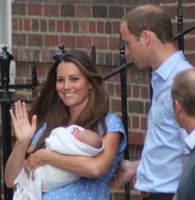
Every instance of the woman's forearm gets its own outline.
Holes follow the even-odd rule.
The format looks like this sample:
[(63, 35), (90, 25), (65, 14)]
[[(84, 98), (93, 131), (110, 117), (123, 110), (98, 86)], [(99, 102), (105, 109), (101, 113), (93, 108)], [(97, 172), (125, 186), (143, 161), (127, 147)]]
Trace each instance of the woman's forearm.
[(107, 168), (107, 166), (101, 164), (101, 160), (97, 157), (76, 156), (72, 155), (65, 155), (53, 152), (49, 152), (49, 156), (44, 157), (46, 158), (45, 163), (56, 167), (61, 169), (70, 171), (82, 175), (80, 176), (93, 177), (97, 177), (103, 174)]
[(8, 160), (6, 164), (5, 173), (5, 182), (7, 187), (13, 187), (14, 181), (17, 176), (21, 170), (24, 164), (25, 154), (27, 146), (24, 146), (20, 144), (16, 141), (14, 148), (11, 154), (10, 155)]
[(71, 171), (87, 177), (98, 177), (102, 175), (111, 165), (116, 155), (119, 146), (120, 140), (120, 134), (116, 133), (109, 134), (105, 134), (107, 135), (102, 138), (105, 147), (102, 153), (94, 157), (76, 156), (69, 156), (60, 154), (56, 155), (54, 154), (50, 154), (48, 161), (45, 163), (49, 162), (49, 164), (54, 165), (59, 165), (55, 167), (59, 167)]

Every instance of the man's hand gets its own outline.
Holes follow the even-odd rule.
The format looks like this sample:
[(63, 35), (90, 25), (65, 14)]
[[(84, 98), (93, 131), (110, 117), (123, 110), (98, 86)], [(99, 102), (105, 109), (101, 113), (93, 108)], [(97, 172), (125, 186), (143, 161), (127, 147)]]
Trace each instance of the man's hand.
[(172, 200), (176, 200), (176, 194), (175, 194)]
[(136, 172), (137, 167), (139, 163), (139, 161), (135, 161), (133, 162), (126, 160), (122, 160), (119, 167), (116, 172), (116, 173), (111, 182), (111, 187), (116, 188), (120, 186), (122, 186), (127, 183), (129, 182), (133, 182), (135, 178)]

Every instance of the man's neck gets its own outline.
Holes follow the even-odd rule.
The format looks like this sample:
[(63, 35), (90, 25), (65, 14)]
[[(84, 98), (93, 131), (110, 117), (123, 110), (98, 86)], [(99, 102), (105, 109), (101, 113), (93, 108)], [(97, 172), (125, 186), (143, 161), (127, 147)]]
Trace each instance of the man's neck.
[(156, 45), (154, 49), (153, 50), (153, 60), (152, 58), (153, 62), (151, 64), (152, 69), (155, 70), (164, 62), (171, 56), (175, 53), (177, 52), (177, 50), (175, 46), (171, 43), (168, 43), (164, 44), (160, 44)]

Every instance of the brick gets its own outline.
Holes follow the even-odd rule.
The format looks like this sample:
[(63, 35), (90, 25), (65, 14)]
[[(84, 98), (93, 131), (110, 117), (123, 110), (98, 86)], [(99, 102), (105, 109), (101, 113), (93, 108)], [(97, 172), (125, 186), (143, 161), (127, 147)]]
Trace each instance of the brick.
[(45, 19), (41, 19), (40, 22), (40, 31), (43, 32), (47, 32), (48, 31), (47, 20)]
[(133, 115), (132, 118), (132, 128), (135, 129), (140, 129), (140, 121), (139, 116)]
[(75, 36), (71, 35), (64, 35), (60, 36), (60, 43), (64, 44), (66, 50), (67, 47), (68, 48), (75, 48)]
[(88, 32), (89, 26), (87, 25), (89, 25), (87, 21), (81, 21), (80, 24), (80, 28), (79, 32), (82, 33), (87, 33)]
[(24, 3), (14, 3), (13, 1), (12, 6), (12, 15), (16, 15), (25, 16), (26, 14), (26, 4)]
[(143, 145), (144, 143), (144, 138), (145, 138), (143, 133), (139, 132), (141, 133), (136, 133), (130, 132), (128, 135), (128, 143), (131, 145)]
[(194, 5), (184, 7), (183, 10), (183, 14), (185, 18), (194, 19), (195, 18), (195, 14), (194, 9), (195, 11), (195, 5), (193, 4)]
[(47, 49), (42, 49), (41, 54), (40, 61), (45, 62), (49, 62), (50, 60), (49, 55)]
[(111, 99), (110, 102), (111, 102), (112, 112), (113, 112), (117, 113), (121, 111), (121, 104), (120, 100), (116, 99)]
[(14, 58), (15, 61), (19, 60), (18, 59), (18, 49), (13, 47), (12, 50), (12, 54)]
[(48, 22), (48, 31), (51, 32), (56, 32), (56, 21), (53, 19), (49, 19)]
[(18, 20), (19, 24), (19, 30), (22, 31), (23, 31), (23, 20), (21, 18)]
[(31, 19), (24, 19), (23, 22), (23, 29), (24, 31), (28, 31), (29, 32), (31, 27), (30, 20)]
[(105, 5), (93, 5), (92, 8), (92, 16), (96, 18), (107, 18), (108, 17), (107, 6)]
[(106, 65), (111, 66), (112, 66), (113, 56), (112, 58), (112, 53), (105, 53), (106, 63)]
[(63, 17), (74, 17), (75, 15), (75, 6), (72, 4), (64, 4), (60, 6), (60, 16)]
[(149, 111), (151, 105), (151, 101), (149, 100), (145, 102), (144, 103), (144, 114), (147, 114)]
[(21, 48), (20, 55), (20, 59), (26, 61), (31, 62), (32, 61), (36, 62), (36, 60), (33, 60), (32, 50), (31, 49), (23, 48), (22, 50)]
[(13, 17), (12, 18), (12, 30), (14, 31), (18, 30), (18, 19), (17, 19)]
[(29, 34), (28, 37), (28, 45), (30, 46), (43, 47), (43, 36), (38, 34)]
[(42, 5), (38, 3), (34, 4), (30, 3), (31, 4), (27, 4), (27, 11), (28, 15), (37, 16), (41, 16), (42, 14)]
[(149, 86), (142, 86), (144, 85), (140, 86), (141, 88), (141, 98), (150, 98), (149, 90)]
[(116, 89), (116, 85), (114, 88), (114, 85), (112, 84), (107, 83), (107, 85), (106, 89), (109, 95), (110, 96), (114, 96), (114, 89), (115, 87)]
[(121, 85), (119, 84), (115, 84), (115, 96), (121, 96)]
[(107, 34), (111, 34), (112, 32), (112, 23), (110, 22), (105, 22), (105, 33)]
[(190, 30), (191, 28), (191, 31), (186, 34), (188, 35), (194, 35), (195, 33), (195, 29), (192, 29), (192, 27), (194, 27), (195, 22), (194, 24), (195, 21), (195, 19), (194, 21), (185, 21), (183, 24), (184, 28), (182, 29), (186, 30)]
[(45, 4), (44, 9), (44, 14), (45, 16), (54, 17), (59, 17), (60, 14), (59, 15), (59, 11), (60, 13), (59, 8), (57, 4), (56, 5), (54, 4)]
[(72, 32), (75, 33), (79, 33), (79, 21), (72, 21)]
[(128, 97), (132, 97), (132, 85), (127, 85), (127, 95)]
[(32, 31), (39, 32), (40, 29), (39, 24), (39, 20), (37, 19), (32, 19), (31, 22), (31, 27), (32, 25), (31, 29)]
[(144, 103), (142, 101), (136, 100), (130, 100), (128, 103), (129, 110), (128, 111), (128, 112), (133, 113), (140, 113), (138, 114), (144, 113)]
[(140, 97), (140, 86), (138, 85), (134, 85), (132, 86), (133, 92), (132, 90), (133, 94), (133, 98), (137, 98)]
[(114, 58), (113, 56), (114, 62), (115, 67), (116, 66), (120, 66), (119, 63), (119, 58), (118, 53), (115, 53), (114, 51)]
[(98, 52), (96, 53), (97, 57), (97, 63), (100, 65), (105, 65), (105, 54), (101, 52)]
[(188, 55), (189, 54), (186, 55), (188, 60), (193, 64), (194, 67), (195, 65), (195, 58), (194, 54)]
[(89, 33), (96, 33), (97, 29), (96, 28), (96, 22), (94, 21), (89, 21)]
[(112, 22), (113, 31), (112, 29), (113, 33), (114, 34), (119, 34), (120, 32), (120, 21), (116, 21)]
[(171, 19), (176, 19), (177, 13), (177, 8), (175, 7), (164, 7), (163, 9), (167, 12)]
[(72, 31), (71, 28), (71, 22), (69, 20), (65, 20), (64, 23), (64, 30), (67, 34), (68, 33)]
[(150, 82), (150, 71), (149, 69), (143, 70), (137, 70), (137, 68), (133, 66), (131, 68), (130, 66), (129, 73), (127, 73), (127, 80), (130, 81), (131, 81), (131, 83), (145, 84), (149, 84)]
[(76, 47), (79, 48), (90, 48), (91, 44), (91, 39), (85, 36), (77, 36), (76, 39)]
[(97, 21), (97, 32), (100, 33), (104, 33), (105, 31), (105, 27), (104, 22), (100, 21)]
[(17, 71), (16, 72), (18, 77), (24, 77), (28, 74), (29, 75), (31, 71), (30, 72), (29, 64), (25, 63), (17, 62)]
[(146, 131), (147, 127), (147, 117), (145, 116), (146, 117), (141, 116), (141, 130), (142, 130)]
[(39, 49), (33, 49), (32, 52), (32, 57), (33, 61), (39, 61), (40, 59), (40, 53), (41, 53)]
[(61, 20), (57, 20), (56, 23), (56, 32), (63, 32), (63, 21)]
[[(42, 64), (42, 66), (37, 66), (37, 73), (38, 77), (45, 77), (47, 73), (47, 70), (46, 70), (48, 67), (46, 64)], [(51, 63), (49, 67), (51, 66), (52, 65)]]
[(96, 48), (99, 49), (108, 50), (108, 38), (103, 37), (99, 36), (101, 37), (94, 37), (92, 38), (96, 45)]
[(22, 46), (26, 46), (27, 44), (26, 40), (26, 36), (27, 35), (23, 34), (12, 33), (12, 43), (13, 45)]
[(76, 17), (82, 18), (85, 17), (91, 17), (92, 16), (91, 12), (92, 13), (91, 9), (91, 5), (87, 5), (87, 4), (84, 5), (80, 4), (82, 5), (77, 5), (76, 8)]
[(121, 19), (124, 15), (124, 6), (120, 6), (116, 5), (117, 6), (109, 6), (109, 16), (110, 18), (114, 18), (115, 19), (116, 18)]
[(59, 44), (59, 40), (58, 36), (54, 35), (45, 35), (44, 38), (44, 43), (46, 47), (51, 47), (51, 46), (55, 47)]
[(185, 44), (184, 42), (185, 50), (187, 51), (191, 51), (189, 50), (193, 51), (195, 46), (195, 38), (193, 37), (189, 37), (187, 38), (186, 36), (185, 40)]

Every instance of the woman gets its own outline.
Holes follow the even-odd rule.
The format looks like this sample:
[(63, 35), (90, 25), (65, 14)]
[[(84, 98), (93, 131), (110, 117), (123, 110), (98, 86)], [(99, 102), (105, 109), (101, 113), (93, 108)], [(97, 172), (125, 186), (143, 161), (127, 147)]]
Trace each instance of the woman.
[[(126, 138), (121, 120), (115, 115), (108, 112), (108, 96), (104, 89), (102, 77), (97, 72), (90, 59), (84, 52), (73, 50), (75, 51), (67, 52), (54, 64), (49, 73), (40, 96), (32, 107), (28, 120), (25, 103), (15, 102), (15, 113), (11, 112), (15, 133), (17, 140), (12, 152), (8, 160), (5, 171), (5, 182), (8, 187), (13, 187), (14, 181), (25, 163), (32, 170), (42, 165), (47, 164), (54, 166), (58, 168), (71, 171), (80, 174), (82, 177), (75, 182), (61, 187), (51, 192), (42, 193), (42, 200), (66, 199), (71, 200), (75, 199), (84, 200), (98, 200), (100, 199), (109, 200), (109, 183), (114, 174), (126, 145)], [(101, 136), (104, 144), (104, 151), (100, 154), (94, 157), (77, 156), (63, 155), (43, 148), (45, 139), (49, 136), (51, 130), (58, 126), (67, 126), (72, 124), (76, 124), (86, 129), (92, 130)], [(47, 121), (47, 128), (41, 137), (37, 144), (35, 152), (30, 153), (26, 159), (26, 152), (37, 127), (39, 127)]]

